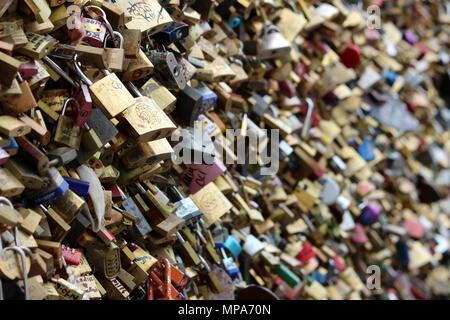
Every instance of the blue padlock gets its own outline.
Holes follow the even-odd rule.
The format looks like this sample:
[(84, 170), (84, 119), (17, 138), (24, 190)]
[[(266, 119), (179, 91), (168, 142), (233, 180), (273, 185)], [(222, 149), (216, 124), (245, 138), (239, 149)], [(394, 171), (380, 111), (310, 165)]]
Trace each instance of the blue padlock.
[(226, 240), (224, 244), (224, 246), (234, 257), (238, 257), (241, 252), (242, 252), (242, 248), (239, 242), (234, 236), (230, 235)]
[(55, 167), (49, 167), (48, 172), (49, 180), (50, 182), (47, 187), (42, 190), (37, 191), (33, 191), (28, 194), (27, 197), (33, 205), (38, 205), (54, 199), (62, 195), (69, 189), (69, 185), (64, 179)]
[(321, 284), (323, 284), (324, 283), (326, 279), (326, 275), (316, 270), (315, 270), (312, 275), (313, 280), (314, 279)]
[(408, 266), (410, 258), (409, 260), (409, 258), (408, 247), (406, 241), (398, 240), (395, 245), (396, 247), (397, 253), (401, 261), (404, 266)]
[(164, 45), (169, 45), (175, 42), (177, 42), (184, 39), (185, 38), (189, 35), (189, 25), (182, 23), (173, 23), (172, 25), (156, 34), (152, 36), (156, 41), (163, 44)]
[(70, 191), (71, 190), (78, 195), (83, 197), (88, 195), (89, 187), (89, 183), (81, 180), (76, 179), (69, 177), (64, 177), (64, 180), (68, 183), (69, 187)]
[(393, 85), (395, 81), (397, 76), (395, 72), (391, 70), (388, 70), (386, 73), (386, 82), (391, 86)]
[(376, 157), (374, 152), (374, 148), (372, 140), (369, 138), (365, 138), (362, 143), (357, 149), (358, 152), (365, 161), (371, 161), (375, 159)]

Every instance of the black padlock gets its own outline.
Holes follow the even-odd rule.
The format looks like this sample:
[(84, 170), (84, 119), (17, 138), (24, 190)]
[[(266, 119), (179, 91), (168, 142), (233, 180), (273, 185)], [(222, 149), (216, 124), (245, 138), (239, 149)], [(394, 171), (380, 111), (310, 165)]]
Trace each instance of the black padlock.
[(208, 87), (204, 86), (197, 88), (190, 87), (189, 85), (185, 85), (187, 86), (179, 93), (177, 103), (177, 107), (174, 113), (175, 116), (179, 117), (180, 122), (186, 125), (193, 125), (194, 121), (197, 120), (198, 116), (212, 108), (216, 103), (218, 98), (216, 94), (209, 89)]
[(189, 25), (188, 25), (184, 23), (173, 23), (172, 25), (158, 33), (152, 36), (158, 43), (165, 45), (169, 45), (175, 42), (177, 42), (183, 39), (189, 35)]

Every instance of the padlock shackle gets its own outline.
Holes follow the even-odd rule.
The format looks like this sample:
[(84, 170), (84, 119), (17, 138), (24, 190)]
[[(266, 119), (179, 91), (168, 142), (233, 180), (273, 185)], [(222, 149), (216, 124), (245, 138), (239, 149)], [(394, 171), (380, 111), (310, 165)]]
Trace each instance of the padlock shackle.
[(58, 64), (57, 64), (47, 56), (43, 57), (42, 60), (46, 62), (46, 64), (50, 67), (59, 75), (71, 85), (74, 87), (78, 88), (79, 87), (78, 83), (74, 82), (72, 78), (64, 71), (62, 70)]
[[(117, 31), (114, 31), (113, 34), (114, 39), (116, 37), (120, 38), (119, 39), (119, 48), (122, 49), (124, 45), (124, 39), (121, 33)], [(107, 44), (109, 37), (110, 39), (110, 34), (107, 34), (104, 39), (104, 48), (107, 48)]]
[(80, 111), (80, 107), (78, 102), (75, 98), (71, 97), (67, 99), (66, 99), (63, 105), (62, 112), (61, 110), (61, 115), (65, 115), (65, 113), (67, 106), (71, 103), (73, 103), (78, 111), (79, 109)]
[(143, 97), (142, 93), (139, 90), (131, 81), (125, 83), (128, 88), (129, 89), (131, 93), (137, 97)]
[(7, 203), (11, 208), (15, 208), (14, 207), (11, 201), (5, 197), (1, 196), (0, 199), (0, 203)]
[(93, 83), (86, 75), (81, 69), (79, 65), (78, 64), (78, 54), (74, 54), (72, 59), (72, 63), (75, 70), (78, 74), (83, 82), (84, 82), (89, 86), (91, 86)]

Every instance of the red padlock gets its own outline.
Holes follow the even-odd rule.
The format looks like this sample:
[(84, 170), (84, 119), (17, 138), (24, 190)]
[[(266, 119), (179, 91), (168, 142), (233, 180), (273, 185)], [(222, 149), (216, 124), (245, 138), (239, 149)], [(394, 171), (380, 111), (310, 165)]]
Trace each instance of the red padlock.
[(36, 63), (35, 64), (34, 60), (30, 60), (21, 64), (18, 71), (23, 79), (28, 81), (29, 79), (38, 73), (38, 71)]
[(312, 246), (309, 242), (305, 242), (301, 251), (297, 254), (296, 259), (300, 261), (302, 264), (306, 264), (310, 259), (316, 256), (316, 254)]
[(81, 256), (81, 252), (75, 249), (70, 248), (63, 245), (62, 246), (62, 256), (67, 263), (71, 265), (79, 265), (80, 263)]
[[(171, 279), (172, 271), (172, 267), (170, 263), (167, 258), (160, 258), (151, 268), (149, 271), (150, 278), (147, 281), (147, 299), (152, 301), (155, 297), (159, 300), (182, 300), (183, 298), (182, 294), (178, 292), (176, 288), (172, 284), (172, 277)], [(164, 281), (161, 280), (156, 271), (156, 269), (164, 269)], [(162, 272), (160, 270), (158, 273)]]
[(354, 44), (350, 43), (351, 44), (348, 44), (346, 48), (341, 55), (341, 61), (346, 67), (350, 68), (354, 68), (358, 66), (360, 64), (361, 60), (361, 53), (359, 47)]
[(80, 86), (75, 96), (75, 98), (78, 102), (79, 110), (77, 110), (77, 113), (75, 119), (75, 125), (79, 126), (80, 127), (84, 125), (88, 119), (91, 113), (92, 109), (92, 100), (91, 96), (89, 92), (88, 86), (83, 83), (80, 83)]
[(289, 80), (284, 80), (279, 82), (279, 89), (280, 93), (289, 98), (296, 96), (296, 88), (293, 83)]
[[(171, 278), (171, 282), (174, 287), (178, 290), (181, 290), (188, 284), (189, 280), (189, 276), (186, 274), (182, 272), (177, 268), (171, 264), (170, 268)], [(157, 264), (154, 269), (155, 274), (161, 279), (164, 275), (164, 270), (165, 269), (161, 268), (161, 264), (157, 263)]]
[(106, 26), (102, 22), (89, 18), (81, 17), (81, 21), (83, 24), (85, 30), (85, 34), (82, 41), (92, 46), (97, 47), (103, 47), (106, 34)]

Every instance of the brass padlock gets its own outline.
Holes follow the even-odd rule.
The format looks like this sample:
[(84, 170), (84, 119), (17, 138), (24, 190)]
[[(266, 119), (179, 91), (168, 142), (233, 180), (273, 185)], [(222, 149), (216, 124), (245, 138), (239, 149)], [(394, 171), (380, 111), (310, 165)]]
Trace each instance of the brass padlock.
[(129, 29), (139, 29), (143, 33), (147, 33), (148, 35), (152, 35), (161, 31), (169, 26), (173, 21), (171, 17), (165, 9), (161, 6), (157, 0), (119, 0), (114, 2), (124, 11), (132, 16), (132, 20), (124, 25)]
[(154, 68), (153, 64), (142, 50), (140, 49), (138, 53), (137, 58), (128, 60), (125, 60), (125, 69), (122, 75), (122, 81), (134, 81), (146, 78), (153, 72)]
[[(75, 123), (73, 119), (65, 115), (67, 107), (70, 103), (78, 105), (76, 100), (74, 98), (70, 98), (65, 101), (61, 115), (59, 117), (54, 136), (54, 141), (56, 142), (75, 149), (78, 150), (80, 146), (82, 134), (82, 128), (75, 125)], [(79, 108), (77, 105), (77, 110)]]
[(106, 76), (94, 83), (85, 75), (78, 64), (78, 55), (75, 54), (72, 60), (74, 68), (81, 78), (88, 86), (93, 98), (94, 103), (99, 107), (108, 118), (113, 118), (122, 112), (134, 103), (133, 96), (128, 91), (124, 85), (114, 73), (110, 73), (106, 70), (101, 70)]
[(137, 97), (135, 99), (135, 103), (122, 113), (121, 117), (124, 124), (129, 130), (130, 135), (138, 141), (148, 141), (161, 139), (170, 135), (176, 128), (175, 124), (170, 119), (158, 105), (150, 98), (143, 96), (132, 83), (129, 83), (130, 87)]
[(109, 33), (106, 36), (104, 42), (104, 47), (106, 52), (107, 62), (107, 68), (114, 72), (122, 72), (124, 67), (124, 53), (125, 55), (124, 46), (124, 41), (123, 37), (119, 32), (115, 31), (113, 32), (115, 38), (116, 36), (119, 40), (119, 47), (117, 48), (108, 48), (106, 47), (108, 40), (110, 37)]
[(3, 101), (7, 103), (11, 110), (17, 113), (22, 113), (27, 112), (33, 108), (37, 106), (37, 103), (32, 92), (28, 81), (24, 81), (21, 77), (19, 73), (16, 74), (19, 80), (19, 85), (21, 93), (20, 95), (14, 95), (7, 97), (2, 98)]

